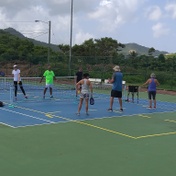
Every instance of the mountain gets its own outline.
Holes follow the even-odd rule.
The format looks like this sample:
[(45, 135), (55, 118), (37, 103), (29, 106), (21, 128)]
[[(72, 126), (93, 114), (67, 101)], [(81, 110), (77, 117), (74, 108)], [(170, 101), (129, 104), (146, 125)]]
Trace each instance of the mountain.
[[(37, 40), (25, 37), (24, 35), (12, 28), (6, 28), (8, 29), (4, 29), (4, 31), (9, 33), (13, 35), (23, 39), (27, 39), (32, 42), (35, 44), (33, 45), (39, 46), (48, 47), (48, 43), (37, 41)], [(50, 43), (50, 48), (54, 51), (60, 51), (59, 47), (57, 45), (51, 44)]]
[[(126, 45), (125, 43), (125, 48), (124, 48), (119, 52), (125, 55), (129, 55), (129, 51), (131, 50), (135, 50), (136, 51), (138, 55), (148, 55), (148, 52), (149, 48), (135, 43), (127, 43)], [(20, 38), (25, 38), (34, 43), (34, 45), (48, 47), (48, 44), (44, 42), (37, 41), (37, 40), (25, 37), (24, 35), (12, 28), (6, 28), (8, 29), (4, 29), (4, 31), (16, 36)], [(168, 52), (164, 51), (155, 50), (155, 53), (154, 51), (153, 56), (157, 56), (161, 54), (168, 54)], [(51, 49), (54, 51), (60, 51), (59, 47), (57, 45), (51, 44), (50, 45)]]
[[(125, 55), (129, 55), (129, 51), (131, 50), (135, 50), (136, 51), (138, 55), (148, 55), (148, 52), (149, 48), (135, 43), (127, 43), (126, 45), (125, 43), (125, 48), (124, 48), (119, 52)], [(159, 56), (161, 54), (168, 54), (168, 52), (164, 51), (155, 50), (155, 53), (154, 51), (153, 56)]]

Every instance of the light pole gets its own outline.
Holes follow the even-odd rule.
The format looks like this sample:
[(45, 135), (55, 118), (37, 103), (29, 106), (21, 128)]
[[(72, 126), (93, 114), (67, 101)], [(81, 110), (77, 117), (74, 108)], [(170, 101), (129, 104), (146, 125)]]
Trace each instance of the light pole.
[(70, 44), (69, 59), (69, 74), (71, 77), (71, 67), (72, 53), (72, 40), (73, 26), (73, 0), (71, 0), (71, 9), (70, 14), (71, 12), (70, 23)]
[(40, 20), (35, 20), (35, 22), (38, 22), (47, 23), (49, 28), (48, 29), (48, 52), (47, 59), (49, 65), (50, 62), (50, 50), (51, 36), (51, 21), (46, 21), (48, 22)]

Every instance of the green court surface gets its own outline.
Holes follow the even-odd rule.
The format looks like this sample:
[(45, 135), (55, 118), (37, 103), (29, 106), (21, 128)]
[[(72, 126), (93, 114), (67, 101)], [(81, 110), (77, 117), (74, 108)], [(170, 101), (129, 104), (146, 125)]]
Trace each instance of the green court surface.
[[(175, 164), (176, 162), (176, 111), (172, 111), (168, 112), (163, 112), (139, 114), (133, 115), (99, 119), (83, 120), (73, 120), (66, 123), (61, 123), (15, 128), (11, 128), (4, 125), (0, 125), (0, 139), (1, 143), (0, 148), (0, 171), (2, 176), (68, 176), (175, 176), (176, 170)], [(176, 102), (174, 96), (164, 95), (158, 95), (158, 100)], [(139, 97), (145, 97), (147, 93), (141, 93)]]

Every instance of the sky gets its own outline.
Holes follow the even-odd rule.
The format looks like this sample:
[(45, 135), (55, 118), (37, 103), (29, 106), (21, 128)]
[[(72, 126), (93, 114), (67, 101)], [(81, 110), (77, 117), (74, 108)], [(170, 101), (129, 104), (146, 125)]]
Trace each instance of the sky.
[[(73, 16), (72, 45), (81, 44), (86, 40), (93, 38), (94, 39), (100, 39), (106, 37), (110, 37), (123, 44), (134, 43), (151, 48), (152, 47), (157, 50), (164, 51), (171, 53), (176, 53), (176, 0), (73, 0)], [(5, 29), (11, 27), (23, 34), (24, 36), (48, 43), (49, 32), (49, 21), (51, 21), (51, 43), (59, 45), (60, 44), (70, 44), (71, 18), (71, 0), (0, 0), (0, 29)], [(35, 22), (35, 20), (39, 20), (39, 22)]]

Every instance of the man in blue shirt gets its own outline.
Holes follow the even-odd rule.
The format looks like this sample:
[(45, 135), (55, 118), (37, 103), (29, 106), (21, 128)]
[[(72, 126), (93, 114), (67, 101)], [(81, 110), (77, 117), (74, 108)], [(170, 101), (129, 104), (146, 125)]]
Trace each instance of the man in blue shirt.
[(111, 93), (110, 104), (110, 109), (109, 107), (108, 111), (113, 111), (113, 109), (112, 109), (115, 96), (117, 99), (118, 97), (120, 107), (120, 111), (123, 111), (122, 102), (122, 86), (123, 74), (122, 74), (119, 66), (118, 65), (114, 67), (113, 70), (115, 71), (112, 76), (112, 79), (108, 80), (110, 81), (108, 82), (113, 84), (112, 87)]

